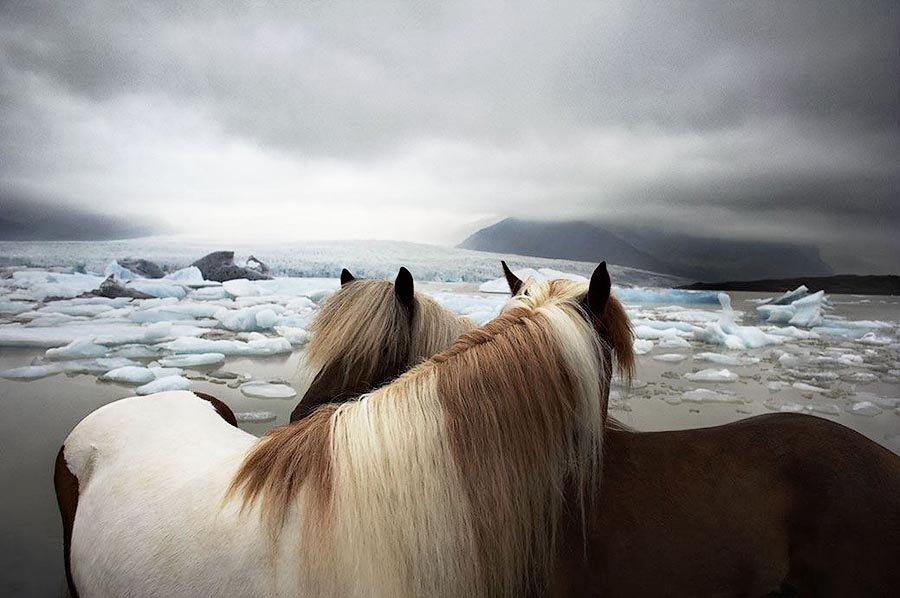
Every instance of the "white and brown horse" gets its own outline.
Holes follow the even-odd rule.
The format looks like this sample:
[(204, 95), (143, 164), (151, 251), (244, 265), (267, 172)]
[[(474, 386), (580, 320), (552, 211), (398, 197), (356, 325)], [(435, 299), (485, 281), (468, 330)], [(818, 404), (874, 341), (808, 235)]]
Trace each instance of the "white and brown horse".
[(609, 377), (605, 348), (592, 323), (608, 302), (609, 277), (587, 290), (577, 283), (558, 281), (529, 286), (528, 293), (514, 297), (497, 319), (462, 336), (453, 346), (376, 391), (339, 406), (325, 405), (307, 417), (258, 439), (226, 423), (210, 401), (189, 392), (171, 392), (122, 400), (102, 407), (84, 419), (66, 439), (57, 464), (56, 487), (65, 523), (68, 570), (72, 591), (83, 596), (513, 596), (551, 591), (558, 557), (570, 525), (599, 493), (604, 424), (602, 407)]
[(346, 268), (341, 271), (341, 288), (322, 303), (311, 325), (312, 339), (307, 347), (304, 368), (311, 383), (289, 419), (293, 422), (303, 418), (324, 403), (344, 401), (380, 387), (411, 367), (448, 348), (461, 334), (475, 327), (468, 318), (457, 316), (426, 295), (415, 291), (413, 278), (407, 268), (401, 267), (394, 284), (387, 281), (356, 279)]

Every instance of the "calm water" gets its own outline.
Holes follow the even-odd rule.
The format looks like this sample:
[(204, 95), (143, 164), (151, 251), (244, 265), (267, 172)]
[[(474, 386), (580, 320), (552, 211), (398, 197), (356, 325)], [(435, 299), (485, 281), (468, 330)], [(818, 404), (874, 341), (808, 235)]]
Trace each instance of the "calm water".
[[(102, 383), (89, 376), (68, 377), (59, 375), (30, 382), (0, 381), (0, 475), (4, 489), (0, 513), (0, 596), (61, 596), (65, 594), (61, 542), (61, 530), (52, 483), (53, 464), (58, 449), (71, 428), (87, 414), (107, 402), (130, 395), (128, 387)], [(729, 368), (741, 375), (741, 381), (728, 387), (751, 400), (748, 404), (669, 405), (659, 398), (677, 388), (697, 387), (681, 380), (681, 373), (701, 366), (689, 359), (679, 364), (662, 363), (647, 355), (640, 358), (637, 375), (639, 382), (628, 400), (628, 410), (613, 411), (613, 415), (640, 429), (684, 428), (717, 424), (769, 411), (762, 404), (770, 395), (765, 386), (766, 374), (776, 366), (766, 362), (753, 366)], [(236, 411), (272, 411), (279, 417), (274, 424), (241, 424), (249, 432), (260, 435), (271, 426), (285, 423), (296, 400), (249, 399), (227, 386), (198, 381), (195, 389), (218, 396)], [(830, 418), (852, 427), (896, 451), (900, 451), (900, 417), (890, 410), (870, 419), (846, 414)], [(281, 358), (229, 360), (224, 368), (239, 373), (249, 373), (258, 379), (294, 377), (301, 354)], [(837, 306), (837, 312), (851, 319), (875, 319), (900, 321), (899, 299), (871, 297), (869, 303)], [(0, 370), (29, 364), (39, 351), (0, 348)], [(859, 386), (882, 397), (900, 397), (900, 388), (894, 380)], [(759, 295), (737, 294), (736, 308), (749, 311), (752, 306), (742, 300)], [(165, 420), (147, 424), (165, 426)], [(835, 297), (835, 301), (860, 299)], [(707, 362), (701, 367), (714, 367)]]

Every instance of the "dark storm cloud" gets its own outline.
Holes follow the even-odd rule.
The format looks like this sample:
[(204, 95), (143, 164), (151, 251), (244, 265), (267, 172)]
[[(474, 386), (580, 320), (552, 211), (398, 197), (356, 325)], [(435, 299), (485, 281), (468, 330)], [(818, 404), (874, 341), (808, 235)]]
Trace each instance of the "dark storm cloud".
[[(1, 185), (75, 204), (109, 201), (134, 214), (147, 213), (148, 206), (238, 201), (263, 188), (271, 205), (342, 206), (356, 215), (370, 202), (402, 209), (458, 211), (455, 227), (493, 216), (576, 217), (652, 223), (684, 229), (711, 215), (722, 234), (764, 238), (837, 239), (871, 267), (894, 269), (884, 254), (896, 246), (900, 113), (898, 93), (900, 11), (895, 2), (741, 3), (587, 3), (583, 4), (409, 3), (306, 4), (301, 7), (239, 7), (206, 2), (187, 5), (4, 3), (0, 16)], [(446, 217), (420, 226), (428, 235), (443, 228)], [(240, 165), (250, 163), (256, 176), (239, 177)]]

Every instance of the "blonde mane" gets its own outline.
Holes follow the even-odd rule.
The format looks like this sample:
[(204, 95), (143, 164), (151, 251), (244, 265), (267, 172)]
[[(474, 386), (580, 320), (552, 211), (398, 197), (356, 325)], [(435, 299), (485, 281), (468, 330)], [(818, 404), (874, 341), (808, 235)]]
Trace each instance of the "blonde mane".
[(356, 279), (347, 284), (324, 301), (310, 327), (312, 338), (307, 348), (305, 376), (311, 377), (327, 366), (346, 375), (344, 383), (348, 388), (358, 381), (375, 382), (387, 364), (401, 366), (402, 371), (446, 348), (463, 333), (475, 326), (468, 318), (457, 316), (423, 293), (415, 292), (412, 318), (405, 307), (396, 299), (393, 284), (389, 281)]
[(329, 554), (328, 564), (317, 563), (310, 586), (337, 595), (517, 596), (530, 591), (545, 592), (556, 545), (557, 525), (569, 502), (563, 490), (577, 488), (594, 495), (599, 486), (603, 424), (603, 402), (608, 391), (608, 353), (581, 307), (586, 285), (566, 281), (529, 283), (527, 294), (514, 297), (495, 320), (462, 336), (452, 347), (372, 393), (268, 434), (251, 451), (233, 480), (230, 492), (240, 492), (244, 506), (260, 503), (262, 515), (274, 526), (282, 526), (292, 516), (317, 519), (316, 533), (301, 536), (302, 554)]

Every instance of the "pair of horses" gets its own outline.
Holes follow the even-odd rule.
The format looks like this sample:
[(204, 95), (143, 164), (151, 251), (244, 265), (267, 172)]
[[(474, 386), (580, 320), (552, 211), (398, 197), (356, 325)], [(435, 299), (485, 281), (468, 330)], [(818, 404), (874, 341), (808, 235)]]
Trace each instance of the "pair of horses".
[(602, 264), (586, 286), (568, 281), (520, 282), (504, 267), (514, 296), (498, 318), (477, 329), (413, 290), (412, 277), (403, 269), (394, 284), (342, 277), (342, 289), (325, 302), (316, 321), (308, 357), (319, 372), (294, 415), (301, 418), (258, 439), (227, 424), (228, 408), (212, 399), (183, 391), (122, 400), (98, 409), (73, 429), (57, 459), (56, 486), (64, 523), (67, 569), (71, 591), (85, 596), (430, 595), (594, 595), (621, 596), (892, 595), (900, 585), (894, 562), (900, 550), (900, 465), (896, 456), (847, 428), (811, 416), (769, 415), (715, 428), (678, 432), (638, 433), (605, 416), (613, 358), (627, 377), (633, 365), (630, 330), (623, 308), (610, 294), (609, 275)]

